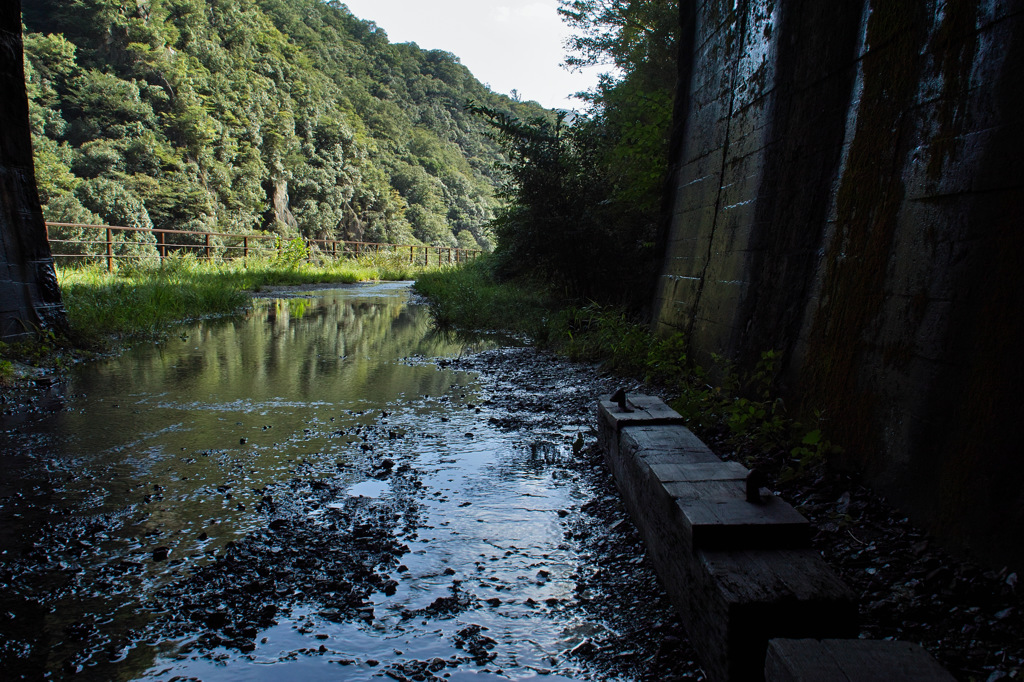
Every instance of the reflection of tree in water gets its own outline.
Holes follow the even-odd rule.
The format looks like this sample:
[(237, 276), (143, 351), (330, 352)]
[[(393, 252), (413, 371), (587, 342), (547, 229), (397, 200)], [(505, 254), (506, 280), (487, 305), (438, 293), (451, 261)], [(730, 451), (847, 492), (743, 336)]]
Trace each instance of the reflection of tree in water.
[[(99, 680), (147, 670), (154, 662), (154, 648), (128, 645), (151, 636), (162, 642), (174, 631), (202, 635), (204, 644), (229, 643), (243, 649), (249, 629), (296, 603), (311, 604), (338, 618), (359, 618), (370, 592), (389, 588), (380, 572), (398, 548), (393, 532), (416, 517), (412, 503), (328, 511), (331, 524), (313, 527), (302, 509), (288, 517), (278, 501), (277, 507), (241, 512), (263, 528), (233, 542), (218, 561), (198, 569), (197, 576), (159, 587), (174, 575), (170, 562), (158, 562), (144, 554), (158, 544), (171, 544), (174, 558), (197, 550), (193, 521), (223, 514), (215, 498), (212, 509), (195, 501), (223, 482), (237, 484), (239, 462), (266, 478), (251, 484), (274, 487), (281, 453), (268, 444), (247, 450), (196, 452), (193, 446), (213, 447), (225, 437), (224, 406), (241, 416), (259, 402), (285, 401), (290, 407), (273, 412), (274, 442), (307, 425), (319, 399), (339, 407), (385, 405), (399, 394), (442, 394), (451, 386), (451, 374), (393, 362), (417, 353), (459, 352), (427, 337), (431, 323), (423, 308), (405, 305), (404, 297), (344, 300), (330, 297), (261, 302), (247, 316), (203, 323), (158, 347), (141, 347), (83, 369), (74, 389), (104, 401), (123, 399), (125, 408), (140, 394), (146, 403), (141, 409), (107, 411), (98, 428), (96, 409), (70, 410), (54, 416), (50, 456), (58, 456), (70, 475), (54, 505), (75, 515), (20, 520), (18, 531), (39, 540), (19, 561), (9, 556), (0, 569), (0, 676), (39, 678), (45, 671), (70, 673), (85, 665)], [(318, 496), (341, 494), (326, 488), (290, 492), (316, 507)], [(237, 612), (229, 619), (205, 612), (221, 600)], [(232, 516), (224, 514), (217, 537), (231, 538)], [(138, 471), (123, 477), (123, 462), (137, 462)], [(186, 409), (188, 428), (167, 427), (181, 418)], [(235, 485), (235, 500), (247, 499), (247, 489)], [(36, 595), (45, 603), (22, 599), (18, 594)], [(176, 463), (177, 454), (194, 465)], [(159, 626), (145, 623), (156, 614)]]
[[(121, 390), (128, 393), (138, 386), (165, 385), (170, 389), (168, 400), (217, 400), (226, 395), (257, 401), (273, 398), (300, 400), (388, 399), (398, 393), (413, 391), (426, 393), (444, 389), (445, 379), (436, 372), (423, 372), (416, 376), (417, 386), (404, 386), (409, 379), (409, 368), (393, 361), (404, 357), (459, 355), (468, 340), (434, 333), (426, 308), (410, 304), (401, 296), (364, 299), (328, 295), (323, 297), (259, 300), (246, 316), (205, 323), (181, 338), (171, 337), (161, 352), (132, 354), (132, 373), (105, 377), (103, 381), (126, 382)], [(175, 396), (175, 391), (187, 391), (187, 395)]]
[(323, 298), (296, 310), (296, 299), (276, 300), (258, 308), (245, 319), (233, 321), (205, 332), (198, 345), (206, 368), (218, 368), (218, 373), (203, 374), (201, 381), (215, 387), (238, 381), (248, 384), (245, 394), (255, 396), (263, 394), (309, 398), (316, 396), (374, 398), (381, 390), (401, 380), (395, 374), (405, 374), (404, 368), (390, 361), (413, 355), (452, 352), (441, 340), (429, 336), (431, 325), (425, 310), (396, 297), (370, 300)]
[(524, 343), (519, 339), (510, 335), (498, 334), (491, 332), (479, 332), (448, 327), (442, 328), (433, 325), (424, 338), (425, 342), (435, 344), (440, 347), (456, 347), (460, 349), (459, 356), (493, 347), (497, 344), (513, 347), (518, 346)]

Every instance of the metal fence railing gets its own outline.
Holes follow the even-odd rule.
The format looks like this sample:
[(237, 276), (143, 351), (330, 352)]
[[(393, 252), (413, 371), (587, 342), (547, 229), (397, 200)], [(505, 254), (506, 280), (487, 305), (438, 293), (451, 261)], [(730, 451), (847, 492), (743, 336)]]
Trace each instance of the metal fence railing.
[[(282, 254), (293, 243), (274, 234), (241, 234), (69, 223), (46, 222), (47, 236), (54, 259), (81, 259), (105, 261), (109, 272), (117, 260), (142, 260), (154, 258), (164, 259), (174, 253), (193, 253), (203, 260), (228, 260), (260, 255)], [(396, 254), (404, 258), (407, 249), (409, 264), (452, 264), (472, 260), (481, 254), (482, 250), (422, 245), (400, 245), (385, 243), (324, 239), (300, 239), (308, 253), (334, 258), (355, 257), (372, 254)]]

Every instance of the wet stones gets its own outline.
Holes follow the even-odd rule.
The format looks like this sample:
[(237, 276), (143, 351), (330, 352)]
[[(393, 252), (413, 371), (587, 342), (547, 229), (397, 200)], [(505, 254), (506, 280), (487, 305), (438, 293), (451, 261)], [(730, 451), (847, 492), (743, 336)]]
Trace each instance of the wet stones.
[(485, 664), (496, 658), (496, 654), (490, 650), (498, 644), (495, 640), (483, 634), (488, 628), (476, 624), (472, 624), (458, 631), (454, 639), (455, 648), (465, 649), (472, 657), (479, 666)]
[(165, 619), (160, 628), (186, 635), (193, 628), (208, 630), (200, 639), (200, 646), (224, 646), (244, 653), (255, 649), (254, 636), (298, 604), (319, 604), (322, 617), (336, 622), (373, 621), (374, 611), (367, 598), (374, 592), (394, 593), (399, 583), (378, 572), (381, 567), (397, 565), (396, 558), (409, 549), (396, 540), (395, 524), (411, 512), (398, 513), (390, 507), (355, 501), (344, 508), (330, 510), (334, 523), (326, 526), (302, 511), (308, 505), (319, 509), (345, 494), (337, 482), (296, 482), (277, 512), (283, 515), (270, 520), (265, 531), (257, 531), (227, 545), (215, 562), (200, 567), (191, 574), (162, 588), (158, 595), (173, 618)]
[(430, 659), (405, 661), (391, 665), (383, 672), (389, 677), (399, 682), (438, 682), (445, 679), (441, 674), (449, 667), (457, 667), (462, 660), (457, 658), (447, 660), (439, 657)]
[(395, 461), (390, 458), (386, 458), (374, 464), (371, 474), (372, 478), (382, 479), (386, 478), (392, 474), (395, 467)]

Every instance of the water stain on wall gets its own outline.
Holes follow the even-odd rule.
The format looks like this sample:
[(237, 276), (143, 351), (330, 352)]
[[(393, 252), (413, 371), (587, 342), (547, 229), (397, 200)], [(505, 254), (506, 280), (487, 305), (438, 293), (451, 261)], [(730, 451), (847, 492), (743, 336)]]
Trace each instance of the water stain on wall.
[(930, 2), (864, 0), (825, 7), (801, 0), (742, 0), (727, 7), (708, 2), (696, 8), (694, 38), (682, 60), (681, 100), (672, 222), (665, 241), (665, 262), (656, 302), (659, 329), (688, 331), (691, 356), (701, 363), (717, 353), (750, 368), (765, 349), (781, 351), (787, 403), (824, 412), (831, 438), (845, 446), (848, 460), (934, 532), (995, 562), (1024, 563), (1021, 482), (1024, 476), (1011, 432), (1024, 416), (1017, 392), (1024, 375), (1015, 347), (1024, 332), (1024, 297), (1017, 272), (1024, 256), (1019, 216), (1024, 204), (1024, 179), (1016, 160), (1024, 146), (1022, 127), (1024, 1)]

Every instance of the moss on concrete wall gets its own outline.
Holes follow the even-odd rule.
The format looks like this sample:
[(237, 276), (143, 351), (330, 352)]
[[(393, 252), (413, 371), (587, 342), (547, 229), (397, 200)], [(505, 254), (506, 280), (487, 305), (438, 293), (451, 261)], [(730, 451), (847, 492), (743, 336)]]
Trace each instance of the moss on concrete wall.
[(885, 340), (879, 348), (877, 328), (885, 301), (891, 253), (900, 223), (900, 212), (906, 193), (901, 171), (912, 143), (911, 122), (906, 114), (911, 109), (922, 68), (917, 50), (924, 39), (924, 11), (918, 0), (883, 0), (873, 2), (867, 24), (865, 51), (862, 58), (863, 87), (856, 105), (856, 122), (836, 194), (836, 232), (825, 249), (823, 282), (819, 303), (813, 319), (801, 381), (807, 403), (814, 404), (831, 415), (843, 414), (847, 417), (836, 423), (834, 437), (865, 466), (871, 466), (870, 453), (878, 449), (884, 436), (873, 426), (881, 397), (870, 382), (863, 381), (862, 366), (879, 362), (875, 355), (889, 356), (893, 349)]
[(697, 3), (691, 75), (679, 88), (688, 98), (681, 115), (673, 214), (656, 304), (659, 328), (688, 330), (691, 355), (699, 360), (715, 352), (750, 366), (768, 348), (783, 352), (788, 403), (825, 412), (830, 438), (845, 445), (849, 459), (889, 495), (954, 544), (970, 547), (992, 560), (1024, 564), (1024, 470), (1013, 430), (1024, 418), (1019, 392), (1024, 373), (1015, 349), (1024, 334), (1024, 289), (1017, 274), (1024, 260), (1024, 178), (1017, 158), (1024, 149), (1022, 122), (1024, 3), (1019, 0), (866, 0), (828, 5), (801, 0), (742, 0), (728, 13), (713, 3)]

